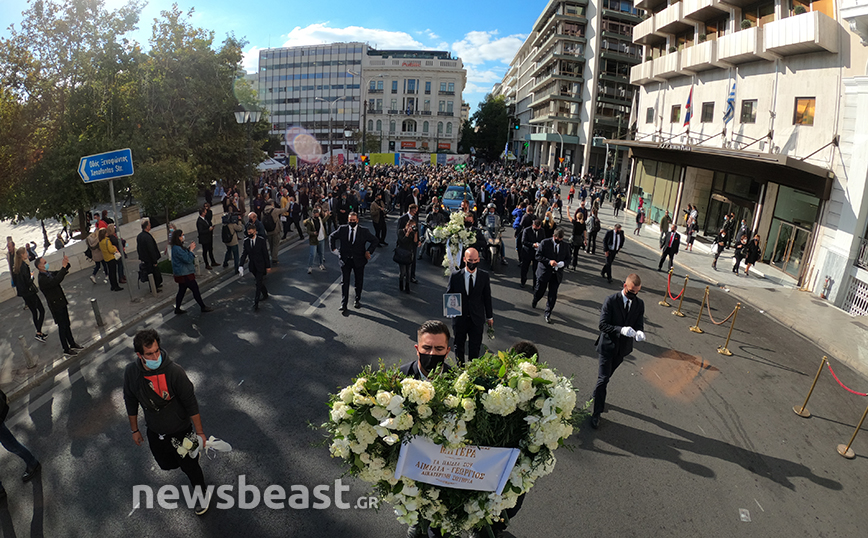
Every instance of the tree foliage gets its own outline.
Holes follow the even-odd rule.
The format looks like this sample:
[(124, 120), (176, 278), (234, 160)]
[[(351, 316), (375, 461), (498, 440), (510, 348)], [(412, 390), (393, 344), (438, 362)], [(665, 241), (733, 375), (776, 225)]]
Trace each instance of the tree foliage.
[(508, 135), (508, 116), (504, 97), (487, 94), (484, 100), (471, 118), (475, 126), (474, 141), (478, 156), (488, 160), (496, 160), (504, 150)]
[[(153, 170), (170, 170), (177, 185), (176, 201), (161, 198), (160, 208), (189, 204), (189, 194), (219, 178), (231, 185), (253, 173), (253, 165), (249, 161), (248, 125), (237, 125), (233, 113), (239, 101), (255, 106), (255, 93), (239, 76), (244, 42), (231, 35), (218, 47), (214, 47), (214, 33), (191, 25), (192, 12), (183, 12), (175, 5), (154, 21), (148, 51), (123, 36), (136, 28), (143, 4), (133, 0), (117, 10), (106, 10), (103, 0), (35, 0), (27, 11), (19, 29), (10, 28), (10, 38), (0, 39), (0, 75), (5, 83), (0, 90), (0, 217), (58, 217), (63, 214), (80, 213), (107, 197), (107, 182), (85, 185), (75, 172), (81, 156), (128, 147), (132, 149), (136, 177), (114, 183), (119, 191), (133, 181), (137, 194), (150, 194), (139, 173), (153, 180)], [(268, 120), (264, 117), (250, 131), (258, 145), (267, 140)]]

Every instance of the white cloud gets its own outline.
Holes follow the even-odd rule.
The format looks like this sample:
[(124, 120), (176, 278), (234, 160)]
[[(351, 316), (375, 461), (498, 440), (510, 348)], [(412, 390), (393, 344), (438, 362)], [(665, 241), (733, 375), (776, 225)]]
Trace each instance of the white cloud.
[(503, 77), (503, 69), (492, 68), (483, 70), (479, 70), (471, 66), (466, 67), (467, 73), (467, 79), (469, 82), (482, 83), (492, 83), (500, 82)]
[(427, 28), (424, 32), (430, 39), (434, 40), (439, 38), (440, 36), (436, 34), (431, 30)]
[(466, 34), (463, 39), (452, 44), (452, 49), (462, 60), (465, 65), (481, 64), (490, 61), (498, 61), (507, 64), (512, 60), (515, 54), (521, 46), (526, 36), (521, 34), (516, 34), (505, 37), (493, 39), (498, 31), (473, 31)]
[(258, 71), (259, 53), (264, 48), (253, 46), (248, 51), (243, 53), (242, 66), (247, 73), (255, 73)]
[(394, 48), (399, 49), (421, 49), (426, 47), (406, 32), (392, 31), (354, 26), (350, 26), (343, 28), (328, 27), (329, 22), (312, 24), (305, 27), (296, 27), (287, 34), (287, 41), (281, 46), (286, 47), (302, 46), (342, 42), (366, 42), (372, 46), (382, 49)]

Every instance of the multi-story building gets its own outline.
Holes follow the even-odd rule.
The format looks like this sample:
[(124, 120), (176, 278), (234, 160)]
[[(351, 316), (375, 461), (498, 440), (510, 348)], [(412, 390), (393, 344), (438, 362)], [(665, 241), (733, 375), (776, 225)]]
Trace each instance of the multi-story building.
[(465, 102), (462, 102), (461, 109), (461, 113), (460, 118), (462, 123), (469, 120), (470, 116), (470, 104)]
[(520, 129), (513, 131), (512, 150), (520, 160), (538, 166), (557, 167), (561, 159), (575, 173), (601, 175), (606, 166), (606, 153), (604, 144), (592, 144), (594, 138), (617, 138), (627, 132), (633, 89), (629, 83), (629, 69), (641, 61), (640, 48), (632, 43), (632, 27), (642, 21), (631, 0), (603, 0), (599, 3), (591, 3), (586, 0), (550, 0), (534, 24), (529, 35), (516, 54), (505, 76), (494, 92), (505, 96)]
[[(628, 207), (635, 210), (641, 196), (650, 219), (657, 221), (666, 209), (681, 222), (682, 211), (690, 203), (698, 208), (700, 233), (716, 235), (728, 213), (761, 237), (762, 261), (769, 264), (771, 276), (799, 283), (851, 311), (855, 302), (868, 314), (868, 244), (866, 232), (868, 152), (858, 150), (868, 137), (868, 80), (863, 73), (868, 54), (857, 36), (846, 31), (841, 13), (830, 0), (807, 2), (800, 0), (682, 0), (640, 0), (636, 6), (647, 11), (647, 18), (633, 29), (634, 41), (645, 46), (645, 61), (631, 69), (631, 82), (639, 86), (635, 139), (625, 143), (631, 149), (632, 165)], [(868, 11), (861, 22), (853, 22), (853, 28), (868, 28)], [(853, 1), (853, 21), (860, 21), (859, 9)]]
[(460, 59), (444, 51), (406, 50), (378, 50), (368, 48), (363, 58), (362, 71), (365, 105), (363, 113), (367, 133), (379, 137), (381, 152), (441, 152), (456, 153), (461, 123), (462, 95), (466, 81), (466, 72)]
[(348, 73), (360, 71), (368, 47), (362, 43), (336, 43), (324, 45), (268, 49), (260, 51), (259, 61), (258, 94), (260, 101), (268, 111), (272, 126), (271, 133), (283, 139), (288, 128), (301, 127), (315, 136), (322, 146), (324, 153), (337, 153), (349, 143), (353, 149), (355, 144), (344, 136), (344, 130), (356, 130), (360, 124), (362, 98), (361, 81)]

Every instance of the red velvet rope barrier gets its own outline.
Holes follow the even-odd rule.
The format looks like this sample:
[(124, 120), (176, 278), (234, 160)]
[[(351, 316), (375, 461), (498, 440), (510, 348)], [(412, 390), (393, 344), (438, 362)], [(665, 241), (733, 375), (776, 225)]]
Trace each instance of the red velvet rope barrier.
[(863, 393), (855, 391), (849, 388), (842, 383), (838, 378), (834, 372), (829, 362), (827, 360), (826, 364), (831, 374), (838, 384), (843, 388), (849, 392), (856, 395), (861, 396), (868, 396), (868, 393)]
[(685, 290), (686, 286), (681, 291), (678, 296), (674, 297), (671, 294), (671, 281), (672, 273), (670, 272), (668, 277), (667, 286), (667, 295), (668, 293), (670, 299), (674, 301), (676, 301), (681, 297)]

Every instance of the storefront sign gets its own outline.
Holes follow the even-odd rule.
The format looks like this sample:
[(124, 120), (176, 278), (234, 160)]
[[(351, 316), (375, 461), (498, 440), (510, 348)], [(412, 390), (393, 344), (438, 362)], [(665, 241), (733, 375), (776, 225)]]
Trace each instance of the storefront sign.
[(421, 67), (421, 62), (402, 62), (402, 67)]
[(401, 143), (401, 147), (402, 149), (407, 148), (415, 148), (416, 146), (416, 142), (412, 141), (402, 141)]
[(399, 479), (403, 476), (418, 481), (439, 486), (478, 491), (493, 491), (500, 495), (509, 478), (520, 451), (516, 449), (490, 447), (468, 446), (452, 449), (433, 443), (424, 437), (416, 437), (410, 442), (402, 445), (394, 478)]
[(688, 145), (678, 144), (674, 144), (667, 142), (663, 142), (665, 143), (661, 143), (656, 146), (660, 149), (668, 149), (680, 151), (685, 151), (689, 152), (692, 151), (692, 146)]
[(438, 149), (450, 149), (451, 145), (450, 143), (438, 143)]

